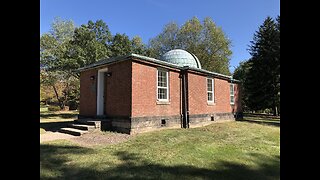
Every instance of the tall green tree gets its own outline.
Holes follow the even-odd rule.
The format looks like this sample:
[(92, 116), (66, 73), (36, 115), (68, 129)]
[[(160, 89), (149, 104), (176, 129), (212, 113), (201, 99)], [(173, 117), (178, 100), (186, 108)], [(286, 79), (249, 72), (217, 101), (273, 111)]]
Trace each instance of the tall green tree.
[(132, 49), (132, 45), (130, 40), (128, 36), (124, 34), (121, 34), (117, 33), (112, 39), (111, 45), (110, 47), (112, 54), (113, 57), (126, 55), (130, 53), (131, 53)]
[(126, 55), (132, 53), (143, 55), (148, 55), (147, 52), (146, 46), (143, 44), (142, 39), (138, 36), (134, 36), (131, 41), (130, 38), (125, 34), (120, 34), (118, 33), (114, 36), (113, 37), (110, 45), (110, 49), (113, 57)]
[(94, 22), (90, 20), (87, 25), (82, 25), (78, 28), (76, 28), (74, 32), (73, 39), (69, 42), (68, 47), (68, 51), (64, 54), (64, 58), (62, 60), (59, 68), (63, 69), (65, 71), (70, 73), (77, 77), (80, 75), (76, 73), (75, 74), (73, 70), (77, 69), (84, 66), (91, 64), (101, 59), (110, 57), (112, 54), (110, 49), (110, 45), (112, 38), (111, 33), (106, 23), (101, 20)]
[(69, 43), (72, 39), (75, 27), (73, 21), (69, 20), (63, 20), (60, 18), (55, 18), (51, 26), (51, 30), (47, 33), (43, 34), (40, 38), (40, 67), (41, 71), (40, 76), (40, 81), (41, 85), (52, 87), (56, 98), (59, 103), (60, 108), (63, 109), (65, 105), (65, 99), (63, 95), (58, 93), (57, 86), (59, 83), (68, 82), (69, 75), (60, 69), (58, 68), (64, 58), (64, 56), (67, 51)]
[(248, 73), (251, 67), (251, 61), (248, 60), (240, 62), (239, 67), (238, 65), (234, 71), (233, 76), (234, 79), (240, 80), (241, 86), (240, 85), (241, 97), (241, 104), (244, 111), (249, 111), (250, 109), (247, 104), (248, 104), (249, 98), (248, 100), (248, 95), (247, 91), (246, 86), (244, 86), (247, 82), (246, 83), (247, 79)]
[(178, 48), (186, 50), (196, 55), (200, 61), (203, 69), (229, 75), (231, 74), (229, 70), (230, 57), (232, 53), (230, 49), (231, 42), (226, 36), (220, 27), (216, 26), (212, 19), (208, 17), (201, 22), (198, 18), (194, 17), (186, 22), (180, 27), (174, 22), (167, 24), (159, 35), (149, 41), (149, 46), (151, 53), (150, 53), (153, 57), (160, 58), (162, 54), (170, 50)]
[[(43, 34), (40, 38), (40, 51), (41, 85), (53, 87), (52, 88), (61, 108), (67, 103), (77, 104), (79, 97), (79, 74), (75, 70), (81, 67), (94, 63), (99, 60), (114, 56), (119, 56), (134, 53), (145, 55), (149, 52), (139, 36), (134, 36), (131, 41), (127, 35), (118, 33), (114, 36), (112, 36), (106, 23), (101, 20), (98, 20), (94, 22), (90, 20), (88, 23), (76, 28), (71, 20), (63, 20), (60, 18), (55, 18), (53, 23), (52, 23), (50, 32)], [(64, 87), (61, 93), (61, 87)]]
[(252, 57), (250, 60), (251, 67), (247, 74), (247, 79), (245, 85), (247, 90), (248, 98), (248, 105), (251, 109), (255, 110), (259, 110), (267, 108), (272, 108), (274, 115), (278, 114), (278, 110), (280, 106), (280, 17), (279, 15), (275, 21), (271, 17), (267, 17), (264, 22), (255, 33), (249, 50)]
[(143, 43), (141, 38), (138, 36), (134, 36), (131, 41), (132, 51), (131, 49), (132, 53), (148, 56), (147, 48), (145, 44)]
[(150, 55), (151, 57), (160, 58), (162, 54), (163, 54), (173, 49), (175, 49), (179, 47), (177, 37), (178, 37), (179, 27), (175, 22), (171, 22), (167, 24), (164, 27), (162, 32), (154, 38), (150, 39), (149, 42), (148, 48), (150, 51)]

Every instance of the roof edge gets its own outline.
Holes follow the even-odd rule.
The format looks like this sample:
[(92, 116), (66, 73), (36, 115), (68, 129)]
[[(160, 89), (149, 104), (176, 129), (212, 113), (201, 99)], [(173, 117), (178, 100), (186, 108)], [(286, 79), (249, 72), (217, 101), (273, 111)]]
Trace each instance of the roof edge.
[(232, 81), (233, 82), (239, 82), (241, 81), (232, 78), (232, 76), (230, 76), (214, 72), (202, 69), (186, 66), (182, 67), (172, 63), (167, 62), (157, 59), (141, 55), (132, 53), (127, 55), (109, 58), (104, 59), (97, 61), (97, 62), (87, 66), (80, 68), (74, 71), (80, 72), (91, 69), (97, 68), (101, 66), (115, 62), (121, 62), (127, 60), (128, 60), (131, 58), (136, 58), (144, 60), (158, 64), (163, 65), (182, 70), (191, 70), (204, 73), (206, 74), (213, 75), (227, 79)]

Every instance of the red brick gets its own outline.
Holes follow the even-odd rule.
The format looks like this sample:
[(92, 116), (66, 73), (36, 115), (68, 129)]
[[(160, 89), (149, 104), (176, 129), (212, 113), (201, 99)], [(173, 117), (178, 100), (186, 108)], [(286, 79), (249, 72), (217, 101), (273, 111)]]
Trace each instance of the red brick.
[[(172, 116), (181, 114), (181, 95), (179, 71), (168, 68), (169, 72), (169, 104), (157, 104), (157, 92), (156, 87), (157, 65), (150, 65), (147, 63), (141, 63), (137, 61), (129, 60), (100, 67), (103, 68), (108, 67), (108, 72), (112, 72), (112, 76), (106, 78), (106, 111), (107, 115), (114, 116), (140, 117), (149, 116)], [(207, 105), (207, 75), (204, 75), (188, 72), (188, 79), (189, 115), (202, 114), (242, 112), (240, 101), (239, 85), (235, 84), (235, 105), (230, 105), (230, 82), (214, 77), (215, 105)], [(80, 85), (80, 89), (81, 93), (80, 98), (80, 115), (96, 115), (96, 89), (97, 73), (98, 69), (94, 69), (81, 72)], [(90, 80), (90, 76), (95, 76), (95, 80)]]

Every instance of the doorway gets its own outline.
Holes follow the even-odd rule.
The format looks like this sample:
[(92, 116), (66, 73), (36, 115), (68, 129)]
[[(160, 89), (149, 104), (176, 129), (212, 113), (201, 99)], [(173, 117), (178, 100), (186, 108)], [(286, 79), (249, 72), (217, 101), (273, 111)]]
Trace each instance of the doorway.
[(97, 88), (97, 116), (100, 116), (105, 115), (105, 103), (106, 99), (105, 94), (106, 85), (105, 80), (105, 74), (108, 70), (108, 68), (106, 68), (98, 70)]

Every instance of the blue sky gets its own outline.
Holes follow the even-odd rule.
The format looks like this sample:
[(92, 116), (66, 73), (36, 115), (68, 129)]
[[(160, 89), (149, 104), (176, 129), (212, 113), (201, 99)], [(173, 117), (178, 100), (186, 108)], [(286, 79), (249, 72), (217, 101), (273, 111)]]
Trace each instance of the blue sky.
[(90, 19), (94, 21), (101, 19), (107, 23), (112, 34), (121, 33), (125, 33), (131, 38), (136, 35), (139, 35), (145, 43), (148, 43), (149, 39), (154, 37), (161, 32), (165, 24), (174, 21), (180, 26), (188, 20), (195, 16), (202, 21), (206, 17), (211, 17), (217, 26), (221, 27), (228, 38), (232, 41), (232, 45), (231, 49), (233, 53), (230, 63), (230, 69), (232, 73), (235, 66), (238, 66), (240, 61), (250, 58), (248, 48), (255, 32), (267, 16), (274, 18), (280, 14), (280, 0), (40, 0), (40, 35), (50, 30), (50, 26), (53, 21), (54, 17), (60, 17), (63, 19), (69, 19), (73, 20), (76, 26), (87, 23)]

